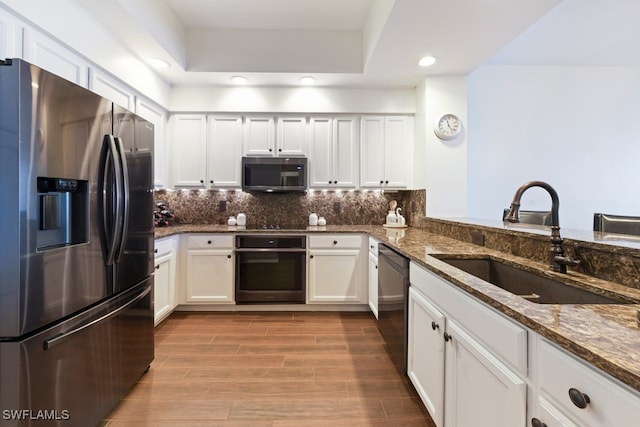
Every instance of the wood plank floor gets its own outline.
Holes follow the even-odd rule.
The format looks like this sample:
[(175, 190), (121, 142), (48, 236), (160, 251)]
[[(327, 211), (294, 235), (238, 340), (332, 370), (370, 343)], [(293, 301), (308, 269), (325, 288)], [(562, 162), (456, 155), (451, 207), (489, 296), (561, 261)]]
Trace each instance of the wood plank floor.
[(127, 397), (104, 421), (103, 425), (110, 427), (137, 426), (169, 427), (190, 426), (272, 426), (277, 427), (300, 426), (435, 426), (408, 380), (397, 373), (385, 350), (371, 313), (315, 312), (260, 313), (235, 312), (231, 313), (174, 313), (156, 328), (155, 359), (149, 371)]

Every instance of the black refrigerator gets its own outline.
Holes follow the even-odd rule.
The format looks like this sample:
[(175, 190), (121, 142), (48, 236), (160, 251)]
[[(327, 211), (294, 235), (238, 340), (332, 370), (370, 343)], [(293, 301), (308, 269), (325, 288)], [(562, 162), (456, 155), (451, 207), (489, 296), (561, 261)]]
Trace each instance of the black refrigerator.
[(146, 371), (153, 358), (153, 125), (92, 92), (18, 59), (0, 60), (0, 426), (94, 426), (117, 405)]

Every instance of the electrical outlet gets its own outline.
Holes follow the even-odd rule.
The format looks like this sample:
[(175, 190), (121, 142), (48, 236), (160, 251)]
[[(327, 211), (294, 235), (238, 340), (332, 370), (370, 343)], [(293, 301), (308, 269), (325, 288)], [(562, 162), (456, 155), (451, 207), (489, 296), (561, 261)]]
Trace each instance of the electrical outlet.
[(219, 211), (222, 212), (226, 211), (226, 200), (220, 200), (218, 205), (219, 207)]
[(471, 234), (471, 243), (476, 244), (474, 245), (484, 246), (485, 242), (485, 237), (483, 233), (479, 231), (472, 231)]
[(334, 201), (333, 204), (333, 209), (334, 213), (340, 213), (341, 207), (340, 201)]

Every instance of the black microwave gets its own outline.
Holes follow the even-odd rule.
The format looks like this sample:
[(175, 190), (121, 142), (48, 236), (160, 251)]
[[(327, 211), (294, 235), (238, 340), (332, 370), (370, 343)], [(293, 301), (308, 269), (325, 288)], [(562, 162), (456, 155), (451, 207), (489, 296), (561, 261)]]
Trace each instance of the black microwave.
[(268, 157), (242, 157), (242, 190), (249, 192), (253, 191), (270, 192), (304, 192), (307, 188), (307, 159), (291, 157), (290, 158)]

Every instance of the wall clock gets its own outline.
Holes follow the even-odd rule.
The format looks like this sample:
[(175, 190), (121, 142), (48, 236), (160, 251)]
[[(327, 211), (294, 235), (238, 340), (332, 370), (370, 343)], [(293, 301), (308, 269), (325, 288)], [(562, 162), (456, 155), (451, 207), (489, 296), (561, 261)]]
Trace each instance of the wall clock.
[(439, 116), (436, 120), (434, 124), (434, 132), (437, 137), (442, 140), (450, 140), (456, 137), (461, 134), (462, 130), (462, 123), (459, 118), (455, 114), (451, 113), (446, 113)]

